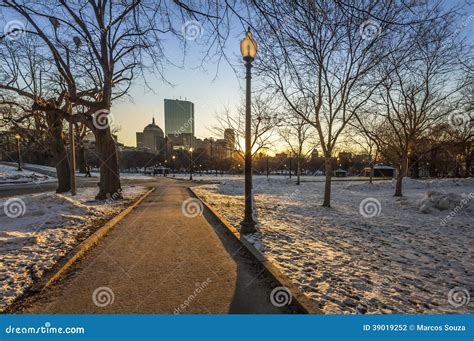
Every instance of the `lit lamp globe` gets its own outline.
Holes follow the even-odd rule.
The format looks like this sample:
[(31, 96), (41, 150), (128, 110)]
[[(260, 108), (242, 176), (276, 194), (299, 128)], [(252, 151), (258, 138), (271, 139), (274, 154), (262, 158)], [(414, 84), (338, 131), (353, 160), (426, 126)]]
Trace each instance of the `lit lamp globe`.
[(21, 138), (21, 137), (18, 133), (15, 135), (15, 139), (20, 140)]
[(257, 45), (255, 40), (253, 39), (252, 34), (250, 31), (250, 27), (249, 26), (247, 33), (246, 31), (245, 38), (241, 40), (240, 47), (240, 48), (242, 56), (245, 61), (253, 61), (256, 55), (257, 51)]

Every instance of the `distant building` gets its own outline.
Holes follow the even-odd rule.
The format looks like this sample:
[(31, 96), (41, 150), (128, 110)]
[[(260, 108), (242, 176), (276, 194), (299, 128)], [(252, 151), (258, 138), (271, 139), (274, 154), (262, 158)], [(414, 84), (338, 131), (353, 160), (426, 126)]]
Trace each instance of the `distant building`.
[[(373, 177), (385, 177), (394, 178), (396, 175), (396, 169), (393, 167), (380, 164), (378, 164), (373, 167), (372, 174)], [(367, 178), (371, 176), (371, 168), (367, 166), (364, 170), (364, 174)]]
[(9, 131), (0, 131), (0, 160), (5, 160), (9, 161), (10, 154), (14, 153), (16, 150), (16, 140), (15, 138), (16, 132), (12, 130), (7, 130)]
[(280, 162), (286, 160), (288, 158), (288, 154), (284, 153), (286, 152), (282, 152), (280, 153), (276, 153), (275, 155), (275, 159)]
[(152, 123), (147, 125), (143, 130), (143, 132), (137, 132), (136, 134), (137, 148), (144, 149), (148, 149), (153, 152), (159, 152), (165, 149), (166, 145), (166, 141), (163, 130), (159, 126), (155, 124), (155, 120), (153, 117)]
[(337, 177), (346, 177), (347, 175), (347, 171), (343, 169), (340, 168), (334, 171), (334, 176)]
[(187, 149), (194, 146), (195, 127), (194, 124), (194, 103), (188, 101), (165, 99), (164, 101), (165, 131), (166, 135), (172, 144), (174, 149)]

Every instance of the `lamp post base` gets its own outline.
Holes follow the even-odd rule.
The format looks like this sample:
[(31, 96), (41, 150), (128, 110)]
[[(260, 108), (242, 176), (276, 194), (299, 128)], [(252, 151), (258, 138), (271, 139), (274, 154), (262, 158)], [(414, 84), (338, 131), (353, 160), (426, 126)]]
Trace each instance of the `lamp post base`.
[(241, 222), (241, 228), (240, 233), (243, 234), (248, 234), (256, 232), (256, 228), (255, 227), (256, 223), (252, 220), (245, 220)]

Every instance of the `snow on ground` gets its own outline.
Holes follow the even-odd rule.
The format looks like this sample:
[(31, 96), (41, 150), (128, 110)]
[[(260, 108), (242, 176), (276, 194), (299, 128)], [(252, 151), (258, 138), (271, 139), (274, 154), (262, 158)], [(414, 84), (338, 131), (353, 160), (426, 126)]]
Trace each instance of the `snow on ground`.
[[(474, 271), (474, 179), (447, 179), (427, 181), (406, 179), (404, 183), (404, 198), (393, 197), (395, 183), (391, 181), (382, 181), (371, 184), (364, 182), (332, 182), (332, 208), (321, 208), (324, 184), (319, 182), (304, 183), (299, 187), (289, 180), (258, 177), (254, 180), (256, 215), (259, 226), (259, 232), (246, 237), (270, 259), (308, 296), (326, 313), (474, 313), (474, 298), (467, 304), (468, 297), (465, 290), (473, 294)], [(238, 227), (243, 215), (243, 179), (225, 180), (222, 184), (201, 185), (195, 188), (196, 192), (215, 208), (231, 223)]]
[[(243, 174), (218, 174), (217, 178), (214, 174), (210, 174), (202, 173), (204, 174), (194, 173), (193, 176), (193, 181), (197, 181), (214, 182), (219, 183), (226, 180), (236, 180), (244, 178)], [(301, 182), (324, 182), (326, 177), (322, 176), (316, 176), (305, 175), (301, 176)], [(343, 177), (339, 178), (334, 178), (333, 181), (366, 181), (370, 178), (366, 177)], [(269, 176), (269, 179), (282, 180), (290, 180), (288, 175), (279, 175), (273, 174)], [(189, 178), (189, 174), (179, 173), (180, 174), (175, 174), (175, 178), (179, 179), (188, 180)], [(260, 176), (256, 176), (259, 178), (266, 178), (265, 174)], [(296, 181), (296, 176), (293, 176), (292, 179)], [(169, 176), (169, 177), (173, 177), (172, 172)]]
[(55, 181), (55, 179), (46, 175), (40, 174), (36, 172), (28, 171), (29, 170), (18, 171), (16, 166), (9, 166), (0, 164), (0, 185), (5, 184), (33, 183), (42, 183), (46, 182)]
[(113, 201), (114, 197), (105, 201), (94, 201), (97, 188), (79, 188), (76, 196), (72, 197), (68, 194), (58, 194), (51, 192), (21, 196), (0, 201), (0, 252), (2, 261), (0, 265), (0, 311), (19, 296), (59, 260), (63, 256), (82, 240), (94, 231), (96, 227), (105, 220), (110, 218), (123, 209), (133, 200), (146, 191), (146, 186), (123, 187), (124, 201)]

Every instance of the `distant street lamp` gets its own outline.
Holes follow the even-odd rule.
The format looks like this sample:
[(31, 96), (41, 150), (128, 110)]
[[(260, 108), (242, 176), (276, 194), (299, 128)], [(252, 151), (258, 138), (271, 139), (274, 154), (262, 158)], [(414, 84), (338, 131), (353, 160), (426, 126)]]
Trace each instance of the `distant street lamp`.
[(175, 177), (175, 162), (176, 156), (174, 155), (172, 155), (173, 165), (172, 164), (173, 170), (173, 177)]
[(190, 176), (189, 180), (193, 180), (193, 154), (193, 150), (192, 146), (189, 150), (190, 154)]
[(245, 128), (245, 205), (244, 218), (241, 224), (241, 233), (246, 234), (255, 232), (255, 222), (253, 219), (252, 194), (252, 165), (251, 142), (251, 72), (252, 62), (255, 58), (257, 51), (257, 46), (249, 27), (244, 39), (240, 42), (240, 48), (242, 56), (245, 62), (246, 70), (246, 105)]
[(15, 136), (16, 142), (17, 152), (17, 156), (18, 166), (17, 171), (22, 171), (21, 165), (21, 161), (20, 144), (21, 135), (17, 133)]

